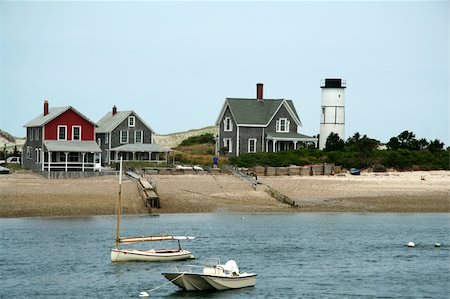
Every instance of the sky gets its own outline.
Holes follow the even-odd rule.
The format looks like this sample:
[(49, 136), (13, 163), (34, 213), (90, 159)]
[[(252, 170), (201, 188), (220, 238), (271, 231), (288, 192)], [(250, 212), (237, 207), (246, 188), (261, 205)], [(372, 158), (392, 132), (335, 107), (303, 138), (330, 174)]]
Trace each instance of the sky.
[(0, 1), (0, 128), (18, 137), (26, 136), (24, 124), (42, 113), (44, 99), (48, 100), (50, 106), (72, 106), (96, 123), (116, 104), (119, 110), (134, 110), (159, 134), (167, 134), (214, 125), (226, 97), (256, 98), (256, 82), (264, 83), (264, 98), (285, 98), (293, 100), (303, 125), (299, 130), (300, 134), (315, 135), (319, 133), (321, 98), (320, 81), (325, 78), (343, 78), (347, 83), (345, 98), (346, 139), (357, 132), (384, 142), (406, 130), (414, 132), (417, 138), (438, 139), (449, 146), (449, 1), (443, 1), (346, 1), (315, 1), (265, 2), (249, 1), (154, 2), (150, 1), (126, 2), (115, 1), (89, 2)]

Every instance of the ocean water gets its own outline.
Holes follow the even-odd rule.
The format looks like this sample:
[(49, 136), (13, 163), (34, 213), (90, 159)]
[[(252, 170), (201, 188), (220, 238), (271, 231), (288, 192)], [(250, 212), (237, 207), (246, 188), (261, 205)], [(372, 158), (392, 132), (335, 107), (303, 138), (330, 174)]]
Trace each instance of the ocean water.
[[(160, 263), (130, 262), (126, 263), (110, 263), (110, 249), (114, 245), (115, 221), (114, 216), (104, 216), (73, 218), (32, 218), (0, 219), (0, 298), (138, 298), (139, 293), (163, 285), (166, 281), (161, 272), (174, 269), (175, 265), (192, 264), (202, 264), (204, 258), (219, 257), (223, 263), (232, 258), (236, 260), (242, 272), (256, 272), (258, 276), (256, 287), (230, 291), (202, 293), (181, 291), (172, 283), (150, 293), (150, 298), (430, 298), (450, 298), (450, 214), (382, 214), (312, 213), (305, 214), (233, 215), (211, 214), (193, 214), (150, 216), (126, 216), (122, 218), (122, 235), (168, 234), (197, 236), (195, 241), (183, 242), (184, 248), (191, 250), (197, 258), (191, 261)], [(409, 248), (404, 245), (411, 241), (416, 243), (416, 248)], [(442, 243), (442, 247), (434, 248), (436, 242)], [(148, 247), (156, 244), (141, 244)]]

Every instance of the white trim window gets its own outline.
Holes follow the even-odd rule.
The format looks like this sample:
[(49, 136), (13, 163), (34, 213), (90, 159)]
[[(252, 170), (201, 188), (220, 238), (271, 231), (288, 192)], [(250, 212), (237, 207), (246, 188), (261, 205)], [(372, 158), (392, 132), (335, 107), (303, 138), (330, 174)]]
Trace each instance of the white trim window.
[(105, 133), (104, 137), (105, 135), (105, 142), (103, 143), (108, 144), (109, 142), (109, 133)]
[(233, 129), (233, 125), (231, 117), (225, 117), (223, 123), (224, 121), (224, 131), (229, 132), (231, 132)]
[(120, 142), (121, 144), (125, 144), (128, 143), (128, 131), (125, 131), (121, 130), (120, 133)]
[(128, 127), (135, 127), (135, 116), (129, 116), (128, 119)]
[(290, 122), (287, 118), (280, 118), (276, 123), (276, 132), (289, 132)]
[(28, 138), (29, 136), (28, 140), (33, 141), (34, 135), (34, 128), (29, 128), (28, 131)]
[(224, 147), (227, 147), (228, 149), (228, 153), (232, 153), (232, 139), (230, 138), (224, 138), (223, 141)]
[(72, 126), (72, 140), (81, 140), (81, 126), (77, 125), (76, 126)]
[(137, 143), (143, 143), (143, 131), (135, 131), (134, 134), (134, 142)]
[(256, 153), (256, 145), (257, 139), (255, 138), (249, 138), (248, 141), (248, 153)]
[(32, 148), (29, 146), (27, 146), (26, 151), (26, 155), (27, 159), (31, 159), (31, 152)]
[(101, 138), (98, 138), (97, 141), (98, 146), (101, 147)]
[(67, 140), (67, 126), (65, 125), (58, 125), (58, 140)]

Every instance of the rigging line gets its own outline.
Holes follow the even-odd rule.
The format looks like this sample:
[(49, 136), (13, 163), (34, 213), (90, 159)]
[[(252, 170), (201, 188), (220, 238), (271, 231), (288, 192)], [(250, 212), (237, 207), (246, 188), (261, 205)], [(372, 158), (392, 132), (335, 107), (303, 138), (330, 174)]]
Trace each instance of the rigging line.
[(150, 293), (158, 289), (163, 287), (168, 284), (171, 283), (184, 275), (187, 272), (184, 272), (182, 273), (178, 276), (171, 280), (170, 280), (163, 284), (159, 286), (149, 290), (146, 292)]
[(185, 189), (181, 189), (179, 190), (194, 194), (202, 196), (214, 198), (221, 199), (230, 199), (228, 198), (227, 198), (216, 196), (206, 194), (192, 191)]
[(215, 176), (213, 176), (215, 175), (211, 173), (212, 176), (217, 185), (223, 190), (223, 188), (218, 182)]

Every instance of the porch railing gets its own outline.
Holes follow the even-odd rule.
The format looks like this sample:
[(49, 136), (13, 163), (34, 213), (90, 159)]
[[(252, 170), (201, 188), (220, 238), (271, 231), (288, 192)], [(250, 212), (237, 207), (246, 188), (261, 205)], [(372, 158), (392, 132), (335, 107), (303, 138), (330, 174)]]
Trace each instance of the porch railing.
[(50, 167), (50, 171), (100, 171), (101, 169), (100, 163), (89, 162), (85, 162), (84, 164), (80, 162), (50, 162), (50, 166), (48, 162), (45, 162), (44, 165), (43, 169), (44, 171), (48, 171)]

